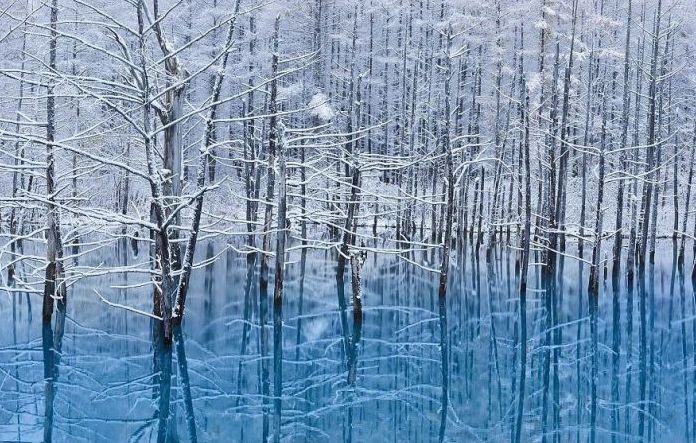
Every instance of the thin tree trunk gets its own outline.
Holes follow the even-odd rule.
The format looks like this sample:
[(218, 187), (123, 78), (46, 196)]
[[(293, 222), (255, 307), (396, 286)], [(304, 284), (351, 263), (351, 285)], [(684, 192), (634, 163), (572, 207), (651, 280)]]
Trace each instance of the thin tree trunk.
[(239, 10), (240, 0), (236, 0), (234, 14), (230, 22), (220, 65), (216, 75), (211, 98), (211, 104), (206, 122), (205, 134), (201, 148), (197, 179), (197, 193), (195, 201), (194, 212), (181, 273), (176, 290), (176, 298), (172, 317), (175, 324), (180, 324), (183, 318), (186, 299), (190, 277), (192, 270), (194, 257), (203, 209), (203, 205), (207, 167), (210, 157), (210, 148), (215, 142), (215, 121), (217, 114), (219, 99), (221, 92), (229, 56), (229, 51), (231, 47), (234, 34), (236, 18)]
[(524, 411), (527, 358), (527, 321), (526, 317), (527, 277), (528, 272), (531, 234), (531, 173), (530, 160), (529, 95), (524, 74), (524, 63), (522, 58), (520, 64), (520, 76), (521, 86), (520, 90), (521, 100), (520, 112), (524, 130), (524, 147), (523, 151), (524, 157), (524, 169), (526, 176), (525, 183), (524, 222), (523, 233), (520, 239), (521, 247), (521, 257), (519, 291), (520, 354), (520, 367), (517, 402), (516, 418), (512, 442), (521, 443)]

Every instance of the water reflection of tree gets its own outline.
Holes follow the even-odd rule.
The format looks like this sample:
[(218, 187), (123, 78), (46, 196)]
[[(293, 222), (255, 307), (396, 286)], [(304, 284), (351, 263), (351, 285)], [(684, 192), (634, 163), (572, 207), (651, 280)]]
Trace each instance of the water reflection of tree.
[[(294, 349), (283, 358), (282, 435), (301, 435), (312, 441), (324, 434), (360, 441), (376, 426), (370, 417), (380, 415), (378, 427), (404, 439), (439, 439), (443, 413), (443, 381), (448, 380), (448, 409), (444, 439), (492, 438), (499, 432), (514, 436), (520, 388), (519, 276), (514, 275), (515, 252), (497, 249), (489, 256), (469, 250), (463, 263), (458, 250), (448, 300), (441, 306), (429, 271), (402, 262), (399, 257), (370, 257), (363, 270), (364, 316), (359, 328), (351, 311), (353, 290), (346, 280), (341, 311), (330, 254), (305, 253), (304, 297), (301, 314), (298, 296), (302, 253), (290, 247), (287, 289), (292, 295), (282, 309), (286, 331), (301, 323), (300, 340), (292, 330)], [(221, 296), (231, 301), (220, 313), (212, 312), (213, 321), (226, 323), (230, 346), (205, 340), (204, 296), (191, 299), (194, 307), (184, 327), (186, 337), (186, 372), (182, 366), (177, 333), (169, 351), (157, 354), (153, 403), (143, 406), (143, 376), (151, 381), (153, 353), (145, 338), (133, 335), (144, 329), (142, 320), (129, 313), (127, 337), (122, 315), (96, 317), (88, 324), (75, 324), (77, 339), (69, 338), (70, 352), (60, 362), (60, 384), (54, 376), (54, 404), (73, 408), (70, 416), (54, 415), (54, 440), (65, 435), (64, 422), (78, 435), (114, 435), (113, 425), (121, 419), (128, 434), (143, 439), (163, 428), (165, 438), (175, 433), (186, 441), (194, 423), (198, 440), (216, 439), (220, 432), (244, 432), (245, 441), (261, 435), (264, 409), (257, 366), (262, 362), (258, 341), (260, 333), (259, 318), (247, 307), (248, 323), (242, 322), (245, 310), (246, 257), (235, 255), (227, 289), (218, 284), (211, 292), (217, 307)], [(611, 267), (611, 280), (601, 281), (597, 315), (597, 441), (611, 438), (610, 432), (637, 437), (640, 414), (644, 414), (644, 435), (659, 439), (659, 422), (669, 423), (678, 439), (693, 436), (693, 354), (691, 321), (694, 301), (684, 268), (672, 272), (673, 257), (658, 253), (652, 283), (647, 271), (631, 285)], [(553, 353), (559, 340), (552, 334), (547, 438), (588, 439), (592, 422), (589, 408), (592, 335), (588, 315), (587, 264), (559, 266), (557, 278), (568, 277), (553, 326), (563, 329), (558, 353), (560, 414), (554, 417), (556, 391)], [(526, 372), (521, 439), (541, 438), (543, 366), (538, 364), (546, 334), (545, 319), (539, 312), (544, 302), (537, 275), (530, 273), (529, 321), (529, 361), (535, 362)], [(24, 380), (33, 377), (29, 361), (3, 362), (2, 369), (20, 378), (3, 390), (24, 390), (11, 400), (10, 410), (31, 410), (31, 401), (42, 399), (26, 387)], [(15, 325), (21, 343), (28, 306), (17, 303), (16, 325), (7, 323), (8, 341)], [(79, 412), (89, 419), (112, 415), (112, 421), (93, 431), (77, 425)], [(42, 363), (49, 368), (55, 364), (55, 314), (51, 334), (46, 334), (47, 357)], [(676, 419), (665, 414), (665, 391), (669, 393), (681, 416)], [(193, 293), (205, 293), (205, 274), (201, 271), (193, 281)], [(645, 345), (640, 344), (640, 303), (645, 303)], [(144, 290), (128, 289), (128, 300), (146, 300)], [(85, 298), (78, 284), (71, 288), (71, 300)], [(645, 378), (644, 400), (640, 401), (640, 378)], [(97, 398), (95, 409), (85, 409), (92, 395)], [(245, 333), (249, 344), (242, 358), (241, 345)], [(130, 401), (138, 404), (138, 411), (125, 412)], [(442, 374), (442, 359), (448, 359), (449, 373)], [(250, 284), (250, 298), (257, 299), (255, 284)], [(269, 372), (275, 370), (268, 345)], [(614, 318), (617, 293), (621, 314)], [(631, 306), (635, 283), (639, 299)], [(268, 415), (272, 421), (274, 411), (272, 395)], [(670, 322), (669, 305), (672, 292), (674, 304)], [(641, 351), (645, 356), (645, 370), (641, 373)], [(70, 331), (73, 324), (67, 314), (66, 327)], [(78, 390), (62, 388), (68, 382)], [(615, 349), (620, 352), (616, 371)], [(617, 323), (621, 336), (616, 343)], [(102, 328), (115, 333), (107, 337)], [(187, 417), (187, 408), (197, 413)], [(253, 269), (252, 282), (259, 276)]]

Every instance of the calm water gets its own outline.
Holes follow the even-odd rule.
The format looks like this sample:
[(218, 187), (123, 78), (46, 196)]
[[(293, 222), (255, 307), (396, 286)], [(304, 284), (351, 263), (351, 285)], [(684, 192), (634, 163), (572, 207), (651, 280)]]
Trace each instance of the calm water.
[[(510, 441), (515, 421), (520, 371), (519, 314), (514, 252), (504, 247), (487, 260), (484, 254), (460, 253), (454, 259), (446, 304), (438, 304), (436, 275), (395, 255), (369, 255), (363, 271), (363, 323), (355, 324), (351, 311), (350, 271), (346, 272), (344, 292), (337, 290), (334, 255), (311, 250), (303, 264), (299, 251), (290, 254), (280, 336), (271, 299), (260, 303), (257, 267), (249, 268), (244, 257), (204, 243), (201, 258), (219, 256), (216, 263), (196, 272), (182, 334), (172, 352), (171, 387), (165, 383), (168, 367), (162, 353), (153, 351), (150, 319), (121, 309), (106, 307), (94, 290), (110, 301), (150, 310), (151, 303), (144, 273), (106, 273), (107, 268), (120, 265), (145, 268), (146, 255), (122, 254), (110, 249), (97, 250), (74, 268), (93, 275), (72, 285), (60, 359), (51, 350), (52, 330), (42, 331), (40, 294), (0, 294), (0, 441), (40, 441), (44, 438), (44, 400), (54, 392), (53, 439), (68, 442), (155, 442), (162, 423), (170, 441), (190, 441), (190, 427), (195, 426), (199, 441), (261, 441), (265, 429), (271, 439), (278, 406), (283, 442), (437, 441), (444, 430), (444, 441)], [(597, 360), (592, 359), (587, 294), (588, 267), (568, 258), (561, 264), (555, 296), (546, 304), (538, 266), (530, 268), (530, 291), (527, 305), (528, 349), (522, 440), (587, 441), (593, 421), (590, 405), (592, 364), (597, 365), (597, 441), (637, 441), (640, 432), (655, 441), (686, 441), (696, 436), (696, 341), (696, 308), (691, 279), (691, 256), (687, 256), (686, 277), (675, 268), (672, 241), (660, 244), (654, 268), (649, 267), (641, 284), (629, 291), (623, 269), (615, 282), (608, 268), (599, 299)], [(169, 422), (158, 420), (166, 390), (170, 387)], [(436, 269), (433, 258), (419, 253), (408, 259)], [(272, 397), (282, 368), (282, 397), (279, 403)], [(283, 358), (274, 360), (274, 342), (282, 342)], [(45, 369), (56, 377), (54, 384), (45, 383)], [(40, 269), (30, 278), (40, 282)]]

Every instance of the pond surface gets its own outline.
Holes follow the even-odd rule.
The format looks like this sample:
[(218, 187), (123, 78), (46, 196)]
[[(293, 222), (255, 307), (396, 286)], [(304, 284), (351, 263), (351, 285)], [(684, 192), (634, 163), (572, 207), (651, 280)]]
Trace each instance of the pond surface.
[[(40, 294), (20, 292), (0, 294), (0, 441), (42, 441), (46, 431), (46, 398), (53, 398), (52, 438), (61, 442), (124, 442), (175, 441), (190, 441), (194, 428), (198, 441), (260, 441), (280, 428), (280, 440), (288, 442), (354, 442), (509, 441), (514, 437), (520, 386), (519, 300), (514, 249), (499, 247), (490, 257), (467, 250), (454, 256), (449, 291), (443, 304), (437, 298), (438, 276), (422, 267), (437, 268), (437, 257), (417, 253), (406, 260), (394, 254), (369, 254), (363, 269), (363, 322), (353, 319), (349, 269), (341, 292), (335, 277), (335, 257), (331, 252), (309, 251), (304, 258), (296, 249), (289, 257), (282, 310), (276, 317), (271, 292), (265, 300), (259, 294), (257, 262), (249, 267), (247, 257), (205, 242), (201, 254), (218, 260), (195, 273), (183, 327), (169, 354), (153, 345), (150, 318), (108, 305), (98, 298), (151, 311), (146, 272), (106, 272), (119, 264), (133, 269), (147, 269), (147, 253), (136, 256), (133, 251), (97, 250), (72, 268), (93, 275), (70, 286), (64, 337), (56, 347), (55, 330), (42, 328)], [(611, 265), (604, 274), (597, 317), (597, 356), (593, 358), (587, 291), (588, 266), (568, 257), (559, 264), (557, 284), (550, 299), (542, 288), (540, 266), (531, 265), (527, 306), (527, 356), (521, 441), (587, 441), (594, 427), (597, 441), (638, 441), (640, 434), (654, 441), (688, 441), (696, 437), (696, 307), (691, 279), (691, 256), (687, 254), (685, 273), (677, 269), (672, 241), (660, 243), (655, 263), (629, 287), (624, 268), (612, 279)], [(596, 411), (591, 406), (593, 384), (596, 390)], [(273, 349), (282, 343), (282, 358)]]

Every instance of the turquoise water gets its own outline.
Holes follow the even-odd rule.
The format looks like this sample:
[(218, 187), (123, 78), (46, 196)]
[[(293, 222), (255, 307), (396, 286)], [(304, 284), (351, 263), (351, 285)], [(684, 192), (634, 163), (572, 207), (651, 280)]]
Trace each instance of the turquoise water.
[[(641, 435), (654, 441), (686, 441), (696, 438), (696, 309), (689, 256), (685, 272), (678, 270), (671, 240), (659, 244), (656, 262), (628, 286), (625, 268), (614, 274), (609, 262), (602, 285), (597, 316), (597, 359), (593, 357), (587, 294), (588, 266), (568, 257), (560, 265), (553, 293), (545, 292), (539, 266), (531, 265), (527, 307), (527, 359), (524, 393), (520, 392), (520, 329), (515, 250), (499, 246), (490, 256), (465, 249), (454, 254), (447, 297), (441, 304), (437, 296), (438, 275), (424, 268), (437, 268), (437, 257), (419, 252), (406, 256), (369, 254), (363, 269), (363, 322), (352, 315), (350, 269), (341, 288), (335, 277), (335, 257), (332, 252), (310, 251), (304, 258), (296, 249), (289, 255), (282, 312), (259, 293), (258, 263), (213, 243), (200, 248), (217, 261), (195, 272), (183, 327), (171, 348), (153, 344), (151, 319), (101, 302), (97, 293), (112, 302), (151, 311), (151, 296), (146, 286), (147, 274), (133, 270), (147, 268), (147, 257), (132, 250), (99, 249), (71, 268), (91, 276), (71, 283), (64, 335), (56, 353), (55, 326), (42, 328), (40, 294), (18, 291), (0, 296), (0, 441), (42, 441), (48, 426), (55, 442), (142, 442), (163, 441), (257, 441), (278, 439), (288, 442), (512, 441), (520, 393), (524, 398), (522, 441), (587, 441), (593, 428), (598, 441), (638, 441)], [(592, 369), (596, 370), (596, 414), (592, 414)], [(130, 267), (130, 272), (104, 272), (118, 265)], [(53, 406), (53, 419), (46, 419), (47, 398)], [(282, 359), (275, 349), (282, 342)]]

